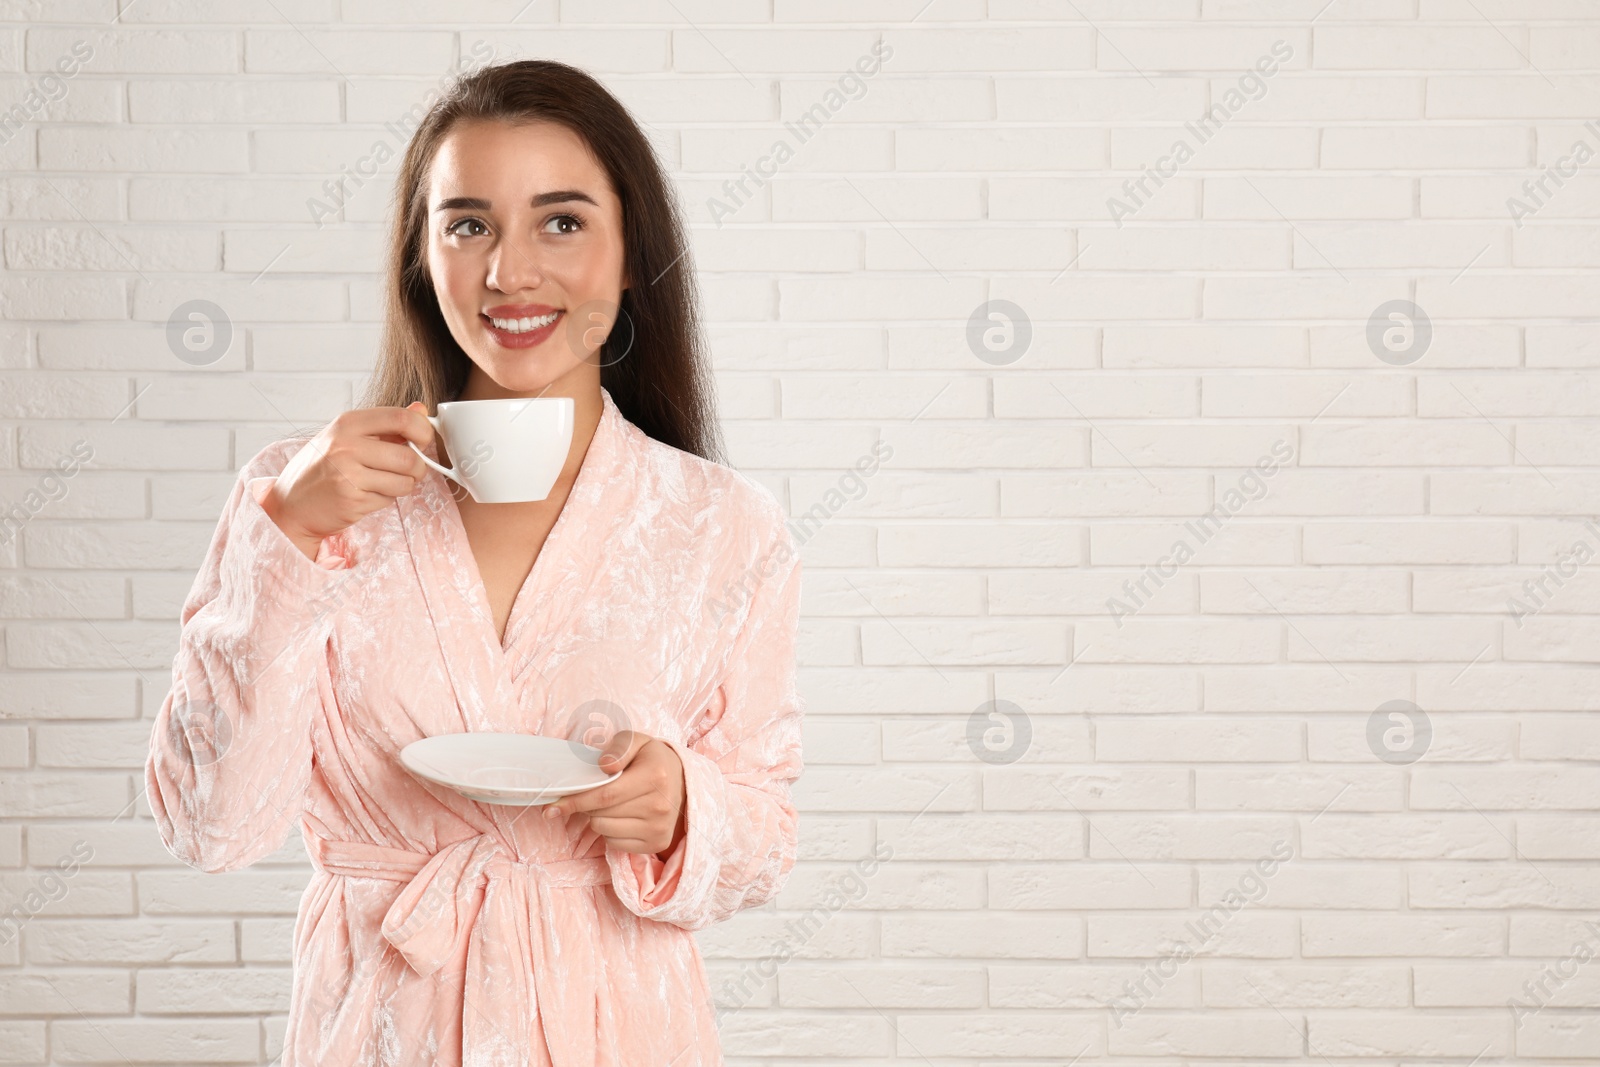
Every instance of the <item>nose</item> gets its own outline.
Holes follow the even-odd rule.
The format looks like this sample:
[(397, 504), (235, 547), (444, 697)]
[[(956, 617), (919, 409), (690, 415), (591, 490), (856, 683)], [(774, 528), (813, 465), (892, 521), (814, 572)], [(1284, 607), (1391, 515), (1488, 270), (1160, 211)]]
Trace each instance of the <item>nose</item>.
[(542, 272), (535, 263), (536, 252), (531, 244), (522, 244), (515, 236), (508, 234), (498, 241), (490, 254), (488, 276), (486, 280), (489, 287), (509, 294), (524, 289), (536, 289), (542, 282)]

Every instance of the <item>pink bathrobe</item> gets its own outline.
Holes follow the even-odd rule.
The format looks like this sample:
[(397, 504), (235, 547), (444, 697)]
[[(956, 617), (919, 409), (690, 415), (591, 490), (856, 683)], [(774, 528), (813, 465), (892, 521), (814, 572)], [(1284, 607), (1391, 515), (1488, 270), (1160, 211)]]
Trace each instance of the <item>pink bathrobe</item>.
[[(773, 898), (794, 863), (797, 825), (789, 787), (799, 774), (802, 703), (794, 687), (801, 562), (773, 495), (735, 472), (655, 441), (627, 420), (603, 390), (603, 414), (570, 494), (511, 610), (503, 646), (448, 482), (432, 471), (416, 490), (325, 541), (313, 563), (267, 517), (258, 500), (304, 440), (283, 440), (263, 448), (240, 473), (184, 609), (172, 689), (154, 724), (145, 779), (161, 841), (179, 860), (209, 873), (238, 870), (278, 850), (298, 818), (315, 869), (295, 921), (293, 983), (283, 1067), (392, 1065), (685, 1067), (722, 1063), (710, 991), (692, 931)], [(665, 740), (681, 757), (686, 778), (687, 834), (666, 860), (610, 849), (599, 835), (531, 808), (479, 804), (409, 774), (396, 755), (415, 739), (464, 731), (536, 733), (601, 743), (623, 725)]]

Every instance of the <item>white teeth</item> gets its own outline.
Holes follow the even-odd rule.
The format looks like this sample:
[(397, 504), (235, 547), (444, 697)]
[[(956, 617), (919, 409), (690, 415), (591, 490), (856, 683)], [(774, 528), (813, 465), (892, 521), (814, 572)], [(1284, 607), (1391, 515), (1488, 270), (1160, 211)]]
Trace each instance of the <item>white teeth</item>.
[(495, 327), (513, 333), (522, 333), (541, 328), (548, 325), (556, 319), (561, 312), (557, 311), (543, 317), (533, 318), (509, 319), (490, 318)]

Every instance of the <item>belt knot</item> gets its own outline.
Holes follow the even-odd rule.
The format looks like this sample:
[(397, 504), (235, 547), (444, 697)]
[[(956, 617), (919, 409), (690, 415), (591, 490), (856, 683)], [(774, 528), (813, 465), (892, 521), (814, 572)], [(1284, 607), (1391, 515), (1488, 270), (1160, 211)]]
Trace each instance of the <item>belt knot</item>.
[[(554, 1065), (564, 1067), (594, 1063), (596, 1035), (593, 1024), (600, 968), (592, 924), (576, 901), (556, 903), (554, 890), (610, 884), (610, 869), (605, 856), (519, 859), (493, 834), (480, 834), (452, 843), (432, 855), (364, 842), (340, 841), (309, 832), (305, 839), (314, 867), (333, 875), (387, 879), (404, 884), (381, 922), (384, 936), (420, 976), (432, 975), (451, 962), (462, 970), (464, 1064), (525, 1064), (528, 1051), (526, 1028), (538, 1017)], [(525, 945), (531, 953), (531, 982), (512, 982), (510, 995), (490, 982), (498, 967), (519, 966), (511, 957)], [(529, 903), (540, 928), (527, 930)], [(495, 882), (505, 882), (504, 891), (488, 889)], [(564, 929), (588, 922), (591, 929)]]

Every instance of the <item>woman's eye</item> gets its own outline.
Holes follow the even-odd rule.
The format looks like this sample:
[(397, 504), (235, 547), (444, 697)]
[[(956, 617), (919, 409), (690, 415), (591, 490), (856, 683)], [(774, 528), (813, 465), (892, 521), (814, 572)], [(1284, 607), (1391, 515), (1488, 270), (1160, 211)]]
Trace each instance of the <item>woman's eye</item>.
[[(447, 227), (446, 234), (454, 236), (462, 236), (461, 226), (477, 226), (483, 233), (487, 233), (487, 227), (478, 219), (469, 217), (458, 220)], [(465, 236), (476, 236), (481, 234), (470, 233)]]
[[(488, 234), (488, 227), (481, 220), (474, 217), (468, 217), (457, 220), (446, 227), (445, 233), (450, 236), (480, 236)], [(585, 228), (582, 219), (573, 214), (561, 214), (551, 218), (547, 224), (567, 227), (557, 231), (557, 235), (567, 235)]]

